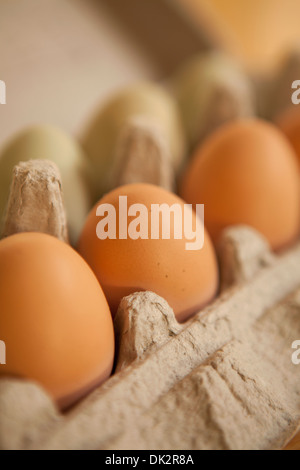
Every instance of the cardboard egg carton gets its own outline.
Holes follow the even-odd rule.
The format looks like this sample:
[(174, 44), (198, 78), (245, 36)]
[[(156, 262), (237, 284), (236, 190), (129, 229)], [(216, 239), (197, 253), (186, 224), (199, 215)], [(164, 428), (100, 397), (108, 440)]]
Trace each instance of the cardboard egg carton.
[[(6, 378), (0, 379), (0, 449), (32, 449), (36, 450), (67, 449), (155, 449), (159, 450), (210, 449), (281, 449), (294, 436), (300, 424), (300, 393), (299, 368), (292, 364), (292, 343), (300, 337), (300, 246), (296, 245), (284, 254), (276, 256), (270, 250), (266, 241), (252, 229), (244, 227), (232, 227), (224, 233), (219, 252), (222, 282), (222, 291), (216, 300), (185, 324), (178, 324), (171, 308), (164, 299), (151, 292), (136, 293), (122, 300), (115, 321), (117, 348), (116, 372), (107, 382), (67, 413), (61, 414), (46, 392), (37, 385), (28, 381)], [(66, 217), (63, 208), (60, 179), (57, 168), (50, 162), (35, 161), (20, 164), (15, 170), (5, 227), (4, 236), (23, 231), (38, 231), (48, 233), (67, 241)]]

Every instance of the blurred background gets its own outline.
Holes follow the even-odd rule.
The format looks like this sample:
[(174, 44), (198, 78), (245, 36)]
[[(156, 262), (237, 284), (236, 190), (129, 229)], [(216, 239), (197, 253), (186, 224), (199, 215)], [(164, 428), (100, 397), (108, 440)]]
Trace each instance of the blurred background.
[(57, 125), (75, 134), (80, 131), (96, 106), (110, 93), (121, 86), (141, 78), (164, 80), (186, 59), (201, 50), (216, 46), (220, 46), (238, 56), (251, 72), (262, 74), (270, 73), (277, 67), (285, 53), (300, 39), (298, 20), (300, 16), (300, 0), (245, 0), (134, 0), (24, 0), (20, 1), (0, 0), (0, 79), (7, 83), (7, 106), (0, 106), (0, 147), (5, 139), (24, 126), (43, 122)]
[(272, 102), (279, 89), (283, 96), (281, 102), (264, 114), (271, 118), (290, 101), (292, 80), (300, 80), (300, 54), (296, 55), (285, 73), (272, 88), (269, 96), (269, 84), (291, 52), (299, 50), (300, 38), (300, 0), (181, 0), (0, 0), (0, 80), (5, 81), (7, 89), (7, 105), (0, 105), (0, 150), (6, 140), (16, 132), (28, 126), (38, 124), (51, 124), (75, 135), (80, 135), (95, 110), (115, 91), (126, 85), (141, 79), (167, 81), (183, 62), (200, 52), (216, 48), (222, 49), (240, 61), (257, 87), (257, 94), (265, 95)]

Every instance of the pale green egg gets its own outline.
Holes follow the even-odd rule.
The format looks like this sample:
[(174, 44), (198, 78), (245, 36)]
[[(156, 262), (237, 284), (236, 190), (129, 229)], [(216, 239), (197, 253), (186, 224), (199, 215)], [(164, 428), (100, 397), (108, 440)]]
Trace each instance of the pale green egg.
[(238, 118), (243, 118), (253, 116), (255, 112), (255, 100), (252, 82), (239, 64), (226, 54), (216, 51), (201, 54), (191, 59), (180, 68), (171, 81), (171, 87), (178, 102), (187, 136), (191, 147), (195, 146), (204, 138), (218, 127), (228, 121)]
[(95, 193), (95, 200), (113, 188), (113, 173), (116, 161), (116, 147), (123, 128), (133, 118), (140, 117), (154, 123), (159, 130), (169, 149), (173, 169), (178, 173), (182, 167), (186, 156), (186, 141), (177, 103), (169, 92), (161, 86), (154, 84), (143, 82), (131, 86), (118, 93), (98, 111), (88, 127), (83, 138), (83, 147), (93, 166)]

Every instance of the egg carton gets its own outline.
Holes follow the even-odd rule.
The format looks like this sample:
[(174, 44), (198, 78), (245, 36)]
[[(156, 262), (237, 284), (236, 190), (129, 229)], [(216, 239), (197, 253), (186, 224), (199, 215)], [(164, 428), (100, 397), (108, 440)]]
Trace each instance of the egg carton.
[[(277, 256), (271, 252), (267, 242), (255, 231), (246, 227), (233, 227), (224, 232), (219, 250), (222, 285), (220, 296), (185, 324), (178, 323), (171, 308), (165, 300), (152, 292), (139, 292), (122, 299), (115, 320), (117, 355), (115, 373), (110, 379), (80, 403), (63, 415), (45, 391), (30, 381), (7, 378), (0, 379), (0, 449), (53, 450), (119, 450), (252, 449), (281, 449), (297, 432), (300, 422), (300, 393), (299, 370), (292, 362), (292, 343), (300, 337), (300, 245), (295, 246), (283, 254)], [(57, 168), (50, 162), (37, 161), (19, 164), (15, 169), (4, 232), (4, 236), (26, 231), (46, 232), (67, 242), (66, 219), (62, 199), (60, 178)]]

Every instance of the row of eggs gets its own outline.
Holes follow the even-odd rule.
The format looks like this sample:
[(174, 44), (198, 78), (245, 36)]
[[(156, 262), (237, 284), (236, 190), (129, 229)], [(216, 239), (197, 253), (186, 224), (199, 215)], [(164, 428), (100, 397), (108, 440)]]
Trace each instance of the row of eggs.
[[(203, 75), (203, 62), (195, 63), (177, 79), (178, 95), (182, 102), (182, 115), (172, 97), (159, 86), (148, 84), (137, 85), (121, 93), (105, 106), (86, 132), (82, 148), (62, 132), (49, 127), (37, 127), (23, 133), (7, 145), (0, 158), (0, 214), (5, 213), (13, 167), (20, 161), (44, 158), (55, 162), (60, 169), (72, 243), (78, 251), (50, 236), (34, 233), (14, 235), (0, 242), (0, 335), (7, 345), (7, 365), (0, 367), (0, 374), (36, 380), (46, 388), (62, 409), (67, 408), (109, 377), (112, 372), (115, 352), (113, 318), (122, 297), (138, 290), (151, 290), (165, 298), (173, 309), (178, 320), (183, 322), (217, 295), (219, 278), (216, 248), (221, 233), (227, 226), (241, 224), (251, 225), (264, 235), (274, 250), (281, 250), (297, 240), (300, 229), (300, 187), (299, 170), (300, 148), (300, 113), (293, 109), (280, 117), (277, 126), (255, 118), (250, 118), (250, 99), (245, 101), (246, 81), (242, 81), (243, 111), (235, 120), (220, 126), (195, 148), (193, 158), (185, 162), (187, 142), (195, 146), (197, 121), (202, 124), (197, 135), (204, 137), (209, 117), (200, 116), (208, 96), (201, 96), (203, 107), (194, 110), (192, 89), (206, 81), (211, 84), (218, 72), (214, 56)], [(186, 239), (154, 240), (99, 240), (96, 235), (96, 207), (86, 217), (92, 202), (104, 194), (100, 202), (114, 205), (118, 211), (118, 196), (127, 196), (129, 204), (140, 203), (149, 208), (153, 204), (205, 204), (205, 242), (202, 250), (189, 252), (185, 248)], [(135, 115), (149, 116), (160, 126), (170, 149), (173, 167), (178, 177), (179, 197), (161, 188), (141, 183), (112, 189), (115, 143), (125, 121)], [(229, 83), (239, 72), (227, 65), (227, 79)], [(188, 110), (184, 93), (190, 94)]]

